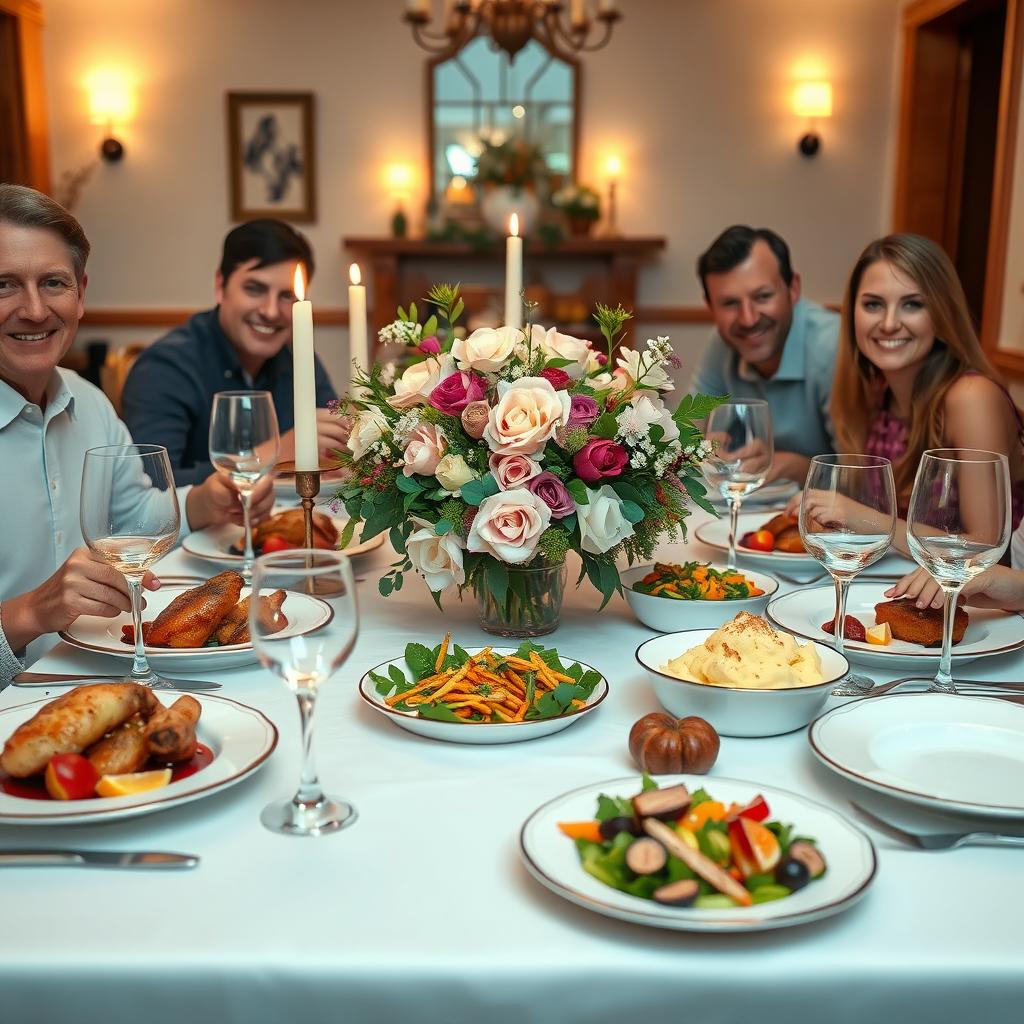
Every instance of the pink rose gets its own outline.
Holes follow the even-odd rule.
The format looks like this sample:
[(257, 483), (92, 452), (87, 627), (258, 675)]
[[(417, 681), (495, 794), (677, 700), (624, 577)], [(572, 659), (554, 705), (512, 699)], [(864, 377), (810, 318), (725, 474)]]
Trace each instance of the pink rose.
[(444, 379), (434, 388), (429, 397), (429, 404), (445, 414), (457, 417), (471, 403), (483, 399), (486, 393), (486, 382), (480, 375), (464, 372), (456, 372)]
[(466, 548), (472, 552), (483, 552), (509, 564), (521, 564), (530, 560), (536, 549), (539, 539), (550, 523), (551, 513), (547, 505), (524, 487), (489, 496), (482, 501), (470, 528)]
[(428, 354), (435, 355), (440, 355), (440, 345), (436, 336), (431, 336), (421, 340), (419, 344), (420, 350)]
[(576, 511), (575, 503), (562, 481), (553, 473), (545, 471), (529, 480), (527, 484), (527, 489), (538, 497), (549, 507), (552, 517), (557, 519), (564, 518)]
[(579, 426), (589, 427), (600, 416), (600, 407), (595, 399), (587, 395), (578, 394), (571, 396), (570, 414), (567, 426), (571, 428)]
[(543, 369), (539, 372), (538, 376), (548, 380), (556, 390), (566, 390), (572, 382), (572, 378), (563, 369), (552, 367)]
[(503, 455), (499, 453), (492, 453), (489, 458), (489, 467), (501, 490), (506, 491), (521, 486), (542, 472), (540, 464), (527, 456), (518, 454), (508, 455)]
[(489, 407), (486, 401), (474, 401), (465, 407), (460, 414), (460, 418), (463, 428), (469, 436), (475, 440), (480, 440), (483, 436), (489, 417)]
[(533, 455), (540, 451), (558, 428), (567, 424), (571, 401), (565, 392), (556, 392), (548, 380), (538, 377), (524, 377), (512, 382), (501, 381), (498, 385), (498, 401), (490, 411), (488, 423), (483, 435), (492, 451), (508, 454)]
[(447, 441), (441, 428), (435, 424), (421, 423), (411, 434), (403, 455), (404, 464), (402, 473), (407, 477), (415, 474), (426, 475), (433, 475), (447, 448)]
[(628, 464), (628, 454), (622, 446), (614, 441), (603, 439), (596, 439), (587, 443), (581, 451), (574, 457), (573, 464), (577, 475), (586, 483), (594, 483), (606, 477), (619, 476)]

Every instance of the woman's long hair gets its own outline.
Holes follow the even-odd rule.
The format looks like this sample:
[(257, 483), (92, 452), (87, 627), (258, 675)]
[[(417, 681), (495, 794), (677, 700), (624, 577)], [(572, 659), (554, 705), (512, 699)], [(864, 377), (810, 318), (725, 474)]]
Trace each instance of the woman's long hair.
[(944, 403), (949, 388), (967, 370), (972, 370), (998, 383), (1000, 379), (981, 348), (969, 314), (966, 298), (955, 269), (943, 249), (927, 238), (912, 234), (895, 234), (870, 243), (853, 268), (844, 297), (838, 354), (830, 405), (839, 451), (864, 452), (871, 422), (880, 410), (886, 389), (883, 373), (858, 350), (855, 333), (854, 312), (862, 278), (868, 267), (881, 260), (890, 264), (898, 274), (914, 282), (924, 301), (935, 328), (935, 342), (914, 382), (906, 453), (894, 466), (895, 488), (901, 508), (908, 503), (920, 457), (925, 450), (944, 446)]

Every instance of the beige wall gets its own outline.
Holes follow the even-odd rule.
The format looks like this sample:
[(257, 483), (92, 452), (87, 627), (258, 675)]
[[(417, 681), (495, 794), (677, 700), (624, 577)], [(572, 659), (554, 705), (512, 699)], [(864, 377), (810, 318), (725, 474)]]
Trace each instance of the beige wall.
[[(54, 178), (90, 160), (100, 131), (87, 124), (82, 78), (97, 65), (122, 65), (138, 78), (138, 113), (122, 135), (128, 150), (122, 165), (97, 167), (76, 208), (94, 244), (88, 299), (90, 307), (202, 307), (209, 303), (220, 241), (229, 227), (223, 97), (226, 89), (312, 90), (317, 98), (319, 221), (307, 229), (320, 259), (312, 299), (331, 308), (345, 305), (341, 235), (385, 233), (389, 210), (382, 169), (393, 160), (424, 164), (423, 56), (399, 18), (404, 0), (44, 0)], [(695, 305), (701, 300), (693, 269), (696, 256), (722, 227), (739, 220), (771, 225), (789, 239), (809, 297), (834, 302), (858, 250), (887, 227), (898, 0), (621, 0), (624, 16), (609, 47), (584, 60), (581, 177), (599, 183), (599, 167), (610, 150), (624, 158), (620, 220), (624, 232), (665, 234), (670, 244), (662, 260), (643, 274), (641, 305)], [(823, 126), (824, 148), (814, 161), (795, 152), (802, 126), (787, 110), (793, 78), (810, 62), (835, 84), (835, 115)], [(319, 349), (337, 379), (345, 380), (345, 331), (319, 332)], [(653, 325), (649, 333), (670, 331), (689, 365), (708, 330)], [(149, 338), (159, 331), (88, 329), (81, 337)]]

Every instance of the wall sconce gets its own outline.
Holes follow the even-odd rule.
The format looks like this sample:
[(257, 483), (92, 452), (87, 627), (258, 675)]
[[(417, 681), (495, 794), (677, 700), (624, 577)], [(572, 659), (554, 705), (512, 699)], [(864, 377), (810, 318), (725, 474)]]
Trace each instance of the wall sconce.
[(815, 128), (815, 119), (831, 117), (832, 113), (832, 87), (829, 81), (807, 81), (798, 83), (794, 90), (792, 104), (793, 111), (796, 116), (808, 120), (808, 131), (799, 139), (798, 150), (804, 157), (812, 157), (817, 154), (821, 146), (821, 139)]
[(618, 236), (617, 213), (617, 186), (622, 170), (622, 160), (617, 154), (607, 156), (604, 166), (608, 184), (608, 206), (605, 236), (613, 238)]
[(406, 236), (408, 228), (408, 221), (403, 204), (408, 200), (413, 180), (413, 170), (408, 164), (391, 164), (386, 171), (386, 180), (388, 189), (395, 204), (395, 209), (391, 219), (391, 226), (392, 236), (396, 238), (402, 238)]
[(89, 101), (90, 124), (105, 126), (106, 134), (100, 145), (100, 155), (104, 161), (112, 163), (120, 161), (124, 154), (124, 145), (115, 135), (115, 126), (123, 126), (131, 120), (134, 112), (133, 90), (126, 75), (118, 71), (105, 69), (95, 71), (88, 76), (86, 83)]

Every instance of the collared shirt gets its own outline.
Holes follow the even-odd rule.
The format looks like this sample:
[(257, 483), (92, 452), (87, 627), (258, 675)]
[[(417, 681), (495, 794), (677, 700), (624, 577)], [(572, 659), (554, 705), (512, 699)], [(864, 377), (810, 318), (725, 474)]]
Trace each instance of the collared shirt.
[(764, 378), (716, 334), (712, 338), (692, 378), (690, 389), (698, 393), (767, 400), (771, 412), (775, 450), (796, 452), (808, 457), (834, 451), (834, 432), (828, 410), (838, 344), (839, 315), (807, 300), (800, 300), (794, 307), (793, 321), (786, 339), (779, 368), (771, 378)]
[[(139, 355), (126, 381), (122, 395), (122, 416), (137, 443), (153, 443), (167, 447), (177, 483), (199, 483), (214, 471), (209, 459), (209, 430), (213, 395), (224, 390), (267, 390), (273, 396), (280, 432), (284, 433), (294, 427), (293, 368), (291, 348), (287, 346), (266, 362), (254, 380), (244, 373), (234, 349), (219, 323), (217, 308), (193, 315), (187, 322), (153, 343)], [(324, 408), (336, 395), (322, 363), (315, 359), (316, 406)]]
[[(4, 495), (3, 527), (0, 531), (0, 601), (26, 593), (48, 579), (84, 541), (80, 524), (80, 500), (85, 452), (94, 446), (132, 444), (132, 439), (103, 392), (69, 370), (56, 369), (47, 387), (46, 411), (26, 399), (6, 383), (0, 380), (0, 494)], [(24, 655), (11, 651), (0, 620), (0, 685), (49, 648), (59, 639), (51, 633), (32, 642)], [(183, 506), (189, 488), (178, 488), (183, 534), (188, 532)]]

